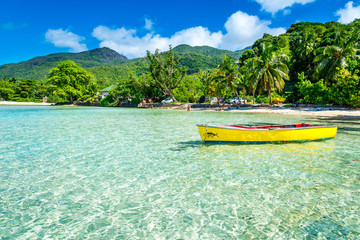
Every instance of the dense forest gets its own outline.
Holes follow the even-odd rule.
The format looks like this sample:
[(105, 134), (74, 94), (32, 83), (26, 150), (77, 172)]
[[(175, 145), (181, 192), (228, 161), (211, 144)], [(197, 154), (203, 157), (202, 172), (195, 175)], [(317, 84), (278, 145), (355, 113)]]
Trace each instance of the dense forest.
[[(321, 23), (295, 23), (281, 36), (273, 36), (266, 34), (255, 42), (252, 47), (242, 51), (234, 52), (207, 47), (191, 47), (183, 44), (165, 52), (148, 53), (144, 58), (131, 60), (109, 49), (99, 49), (95, 58), (91, 51), (85, 52), (69, 61), (69, 54), (52, 55), (53, 60), (35, 58), (27, 62), (20, 63), (24, 70), (13, 64), (0, 66), (0, 99), (5, 100), (22, 101), (41, 98), (47, 96), (50, 101), (58, 102), (73, 101), (97, 101), (96, 95), (101, 88), (113, 85), (109, 95), (100, 102), (104, 106), (115, 106), (124, 101), (137, 103), (145, 99), (157, 101), (169, 96), (173, 101), (190, 102), (197, 102), (205, 96), (223, 98), (242, 98), (254, 103), (273, 103), (273, 97), (282, 97), (287, 102), (299, 102), (315, 104), (332, 104), (356, 107), (360, 106), (359, 57), (359, 40), (360, 19), (346, 25), (337, 22)], [(34, 77), (28, 77), (35, 72), (42, 72)], [(34, 67), (35, 59), (39, 62)], [(32, 64), (27, 69), (25, 64)]]

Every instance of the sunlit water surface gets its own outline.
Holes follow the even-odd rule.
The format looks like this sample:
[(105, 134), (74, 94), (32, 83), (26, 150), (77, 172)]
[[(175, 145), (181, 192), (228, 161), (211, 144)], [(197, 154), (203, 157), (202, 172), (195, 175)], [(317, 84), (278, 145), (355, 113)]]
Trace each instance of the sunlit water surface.
[[(355, 118), (321, 120), (308, 117), (265, 114), (251, 114), (224, 112), (208, 112), (106, 108), (0, 106), (0, 239), (35, 239), (39, 238), (74, 239), (88, 238), (93, 239), (360, 239), (360, 120)], [(315, 123), (334, 123), (339, 126), (338, 135), (332, 140), (292, 144), (243, 145), (203, 145), (195, 124), (281, 124), (302, 122)]]

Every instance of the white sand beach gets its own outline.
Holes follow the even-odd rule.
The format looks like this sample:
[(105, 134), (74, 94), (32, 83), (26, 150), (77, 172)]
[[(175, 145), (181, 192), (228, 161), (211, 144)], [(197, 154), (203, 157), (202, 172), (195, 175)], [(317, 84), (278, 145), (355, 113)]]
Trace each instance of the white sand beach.
[[(276, 107), (262, 107), (255, 106), (251, 107), (238, 107), (240, 108), (226, 107), (224, 108), (223, 112), (255, 113), (277, 114), (292, 115), (302, 115), (318, 117), (351, 117), (360, 118), (360, 110), (352, 110), (344, 108), (328, 107), (299, 107), (295, 108), (278, 106)], [(12, 105), (35, 106), (47, 106), (56, 105), (53, 103), (45, 103), (23, 102), (0, 101), (0, 105)], [(219, 111), (219, 108), (210, 108), (206, 107), (202, 108), (191, 108), (191, 111)], [(161, 107), (162, 109), (179, 110), (186, 110), (186, 107), (182, 106), (172, 106), (170, 105), (166, 107)], [(67, 105), (62, 106), (77, 106), (72, 104)]]
[(18, 102), (4, 101), (0, 101), (0, 105), (20, 105), (37, 106), (47, 106), (56, 105), (53, 103), (43, 103), (27, 102)]
[[(360, 110), (337, 109), (329, 108), (292, 108), (288, 107), (268, 108), (264, 107), (264, 108), (241, 107), (239, 108), (225, 108), (222, 112), (231, 112), (254, 113), (263, 113), (274, 114), (297, 115), (302, 115), (318, 117), (360, 117)], [(192, 107), (191, 111), (219, 111), (219, 108), (201, 108), (197, 109)]]

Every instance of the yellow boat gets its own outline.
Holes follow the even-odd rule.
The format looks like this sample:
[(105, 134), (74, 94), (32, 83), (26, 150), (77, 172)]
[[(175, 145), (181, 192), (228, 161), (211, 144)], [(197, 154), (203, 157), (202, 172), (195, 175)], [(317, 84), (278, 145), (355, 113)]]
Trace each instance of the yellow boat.
[(333, 125), (320, 125), (312, 126), (309, 124), (295, 124), (291, 125), (283, 125), (261, 126), (254, 126), (250, 127), (246, 126), (231, 125), (221, 126), (201, 125), (197, 125), (202, 139), (206, 143), (226, 143), (249, 144), (272, 143), (300, 142), (332, 139), (336, 136), (337, 130), (337, 126)]

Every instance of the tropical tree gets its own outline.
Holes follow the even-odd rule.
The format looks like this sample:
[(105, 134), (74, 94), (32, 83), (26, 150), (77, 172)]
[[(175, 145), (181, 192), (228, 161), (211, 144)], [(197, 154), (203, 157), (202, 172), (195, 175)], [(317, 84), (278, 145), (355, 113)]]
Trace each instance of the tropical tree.
[(296, 85), (297, 88), (299, 92), (300, 98), (301, 96), (300, 101), (302, 102), (314, 104), (324, 104), (328, 102), (329, 98), (328, 99), (329, 93), (328, 88), (324, 85), (323, 80), (318, 81), (314, 83), (307, 79), (307, 77), (303, 72), (299, 74), (298, 75), (299, 82)]
[(285, 84), (284, 80), (288, 80), (288, 65), (284, 62), (288, 60), (288, 58), (285, 54), (277, 54), (278, 46), (269, 44), (265, 42), (260, 45), (260, 56), (248, 59), (247, 62), (247, 66), (249, 73), (249, 80), (254, 92), (256, 88), (260, 91), (266, 89), (269, 95), (269, 101), (272, 105), (272, 96), (271, 98), (272, 89), (275, 88), (281, 91)]
[(212, 70), (210, 74), (206, 75), (205, 86), (205, 95), (218, 98), (217, 99), (217, 101), (220, 107), (220, 110), (222, 110), (222, 107), (220, 101), (221, 97), (225, 95), (226, 93), (226, 82), (221, 80), (220, 75), (221, 77), (221, 73), (219, 69), (216, 68)]
[(1, 79), (0, 80), (0, 99), (5, 100), (10, 100), (12, 97), (18, 90), (19, 88), (17, 83), (16, 85), (16, 80), (14, 81), (9, 80), (9, 79), (5, 77)]
[(358, 28), (354, 28), (356, 29), (349, 33), (349, 32), (344, 29), (339, 30), (336, 34), (334, 44), (321, 47), (315, 50), (316, 56), (313, 62), (317, 64), (315, 77), (319, 78), (323, 76), (326, 84), (334, 81), (340, 69), (347, 66), (346, 59), (349, 58), (359, 59), (360, 57), (357, 53), (359, 41)]
[(295, 51), (297, 55), (301, 60), (305, 61), (308, 69), (310, 70), (313, 57), (314, 50), (316, 49), (317, 45), (316, 39), (317, 35), (314, 29), (306, 29), (303, 34), (301, 38), (299, 40), (296, 48)]
[(122, 80), (118, 83), (109, 91), (109, 95), (111, 95), (114, 100), (117, 103), (121, 101), (119, 100), (130, 101), (135, 97), (136, 92), (134, 86), (132, 77), (129, 77)]
[(224, 57), (223, 61), (219, 64), (218, 69), (219, 67), (219, 74), (216, 78), (223, 82), (230, 90), (230, 91), (235, 93), (240, 103), (240, 98), (237, 89), (239, 85), (240, 80), (239, 75), (238, 66), (235, 62), (234, 64), (231, 60), (231, 57), (225, 56)]
[(331, 87), (330, 96), (331, 94), (331, 100), (336, 104), (344, 104), (349, 105), (355, 107), (360, 107), (360, 77), (356, 74), (358, 74), (358, 69), (353, 73), (342, 66), (336, 77), (336, 82)]
[(50, 70), (47, 83), (50, 84), (50, 93), (62, 99), (62, 101), (69, 101), (71, 102), (77, 100), (89, 100), (95, 95), (97, 90), (95, 77), (72, 61), (70, 60), (59, 63), (58, 66)]
[(245, 61), (243, 65), (239, 68), (239, 78), (240, 76), (239, 86), (244, 90), (242, 90), (244, 93), (245, 95), (246, 91), (253, 93), (252, 94), (252, 103), (255, 104), (255, 95), (256, 91), (260, 92), (264, 89), (257, 89), (257, 85), (258, 81), (255, 79), (256, 75), (252, 72), (251, 68), (253, 67), (253, 60), (255, 59), (248, 60), (250, 61)]
[(204, 95), (204, 85), (202, 80), (203, 78), (203, 74), (204, 73), (200, 72), (199, 73), (188, 76), (186, 76), (182, 82), (180, 84), (174, 91), (174, 95), (175, 95), (177, 99), (181, 100), (183, 102), (188, 102), (193, 103), (200, 99), (200, 97)]
[(5, 78), (0, 79), (0, 99), (15, 101), (26, 101), (26, 99), (30, 99), (34, 100), (36, 99), (40, 99), (46, 95), (47, 87), (44, 83), (40, 83), (32, 79), (26, 79), (19, 81), (14, 78), (9, 79), (5, 77)]
[(37, 84), (35, 80), (29, 79), (25, 79), (23, 80), (18, 82), (19, 87), (20, 91), (19, 95), (20, 95), (21, 98), (35, 98), (36, 96), (36, 86)]
[(139, 77), (131, 76), (131, 77), (133, 81), (133, 85), (134, 89), (137, 94), (141, 94), (142, 98), (151, 99), (160, 99), (162, 95), (159, 89), (158, 85), (154, 80), (149, 73), (147, 74), (143, 74)]
[(168, 51), (164, 53), (160, 53), (157, 49), (153, 55), (148, 50), (147, 53), (146, 62), (148, 66), (148, 69), (152, 77), (159, 87), (159, 89), (162, 93), (164, 97), (169, 96), (174, 100), (172, 101), (177, 101), (172, 91), (180, 84), (184, 77), (186, 73), (186, 68), (180, 66), (179, 60), (174, 53), (171, 46), (170, 46)]

